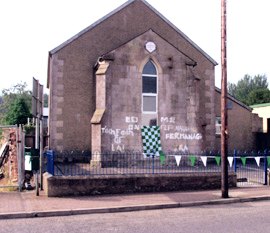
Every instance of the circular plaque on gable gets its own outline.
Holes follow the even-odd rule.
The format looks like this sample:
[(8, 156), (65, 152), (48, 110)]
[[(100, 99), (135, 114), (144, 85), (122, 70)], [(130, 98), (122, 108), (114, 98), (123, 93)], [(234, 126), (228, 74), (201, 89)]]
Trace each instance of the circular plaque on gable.
[(146, 50), (150, 53), (151, 53), (156, 50), (156, 44), (153, 42), (150, 41), (146, 43), (145, 46)]

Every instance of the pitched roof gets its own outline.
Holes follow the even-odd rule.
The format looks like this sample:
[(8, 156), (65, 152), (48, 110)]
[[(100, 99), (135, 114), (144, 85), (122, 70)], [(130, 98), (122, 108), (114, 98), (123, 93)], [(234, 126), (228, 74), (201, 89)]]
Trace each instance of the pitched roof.
[[(252, 108), (246, 105), (240, 101), (238, 100), (228, 93), (227, 94), (227, 98), (236, 103), (242, 107), (246, 109), (251, 112), (252, 110)], [(215, 91), (221, 94), (221, 89), (217, 87), (215, 87)]]
[(249, 107), (254, 108), (266, 107), (270, 106), (270, 103), (265, 103), (261, 104), (252, 105)]
[(214, 65), (218, 65), (218, 63), (205, 52), (195, 43), (186, 35), (174, 25), (166, 18), (154, 8), (147, 2), (144, 0), (130, 0), (125, 3), (111, 12), (100, 19), (74, 36), (69, 39), (54, 49), (49, 52), (50, 56), (56, 53), (78, 38), (92, 29), (97, 26), (105, 20), (128, 6), (133, 3), (137, 1), (139, 1), (143, 3), (157, 15), (163, 20), (170, 26), (179, 34), (186, 40), (204, 56)]

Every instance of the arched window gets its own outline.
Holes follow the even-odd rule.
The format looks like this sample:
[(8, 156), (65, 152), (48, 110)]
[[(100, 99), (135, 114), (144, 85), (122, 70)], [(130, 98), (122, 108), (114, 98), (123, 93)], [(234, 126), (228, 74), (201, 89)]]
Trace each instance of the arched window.
[(157, 113), (157, 71), (155, 66), (151, 60), (149, 60), (146, 64), (143, 69), (142, 76), (142, 112), (145, 113)]

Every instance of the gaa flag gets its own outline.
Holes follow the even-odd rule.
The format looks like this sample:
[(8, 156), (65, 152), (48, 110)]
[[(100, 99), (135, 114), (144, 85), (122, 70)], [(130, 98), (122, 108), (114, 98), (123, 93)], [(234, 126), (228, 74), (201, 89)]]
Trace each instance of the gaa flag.
[(162, 158), (164, 154), (162, 151), (160, 136), (160, 127), (158, 126), (142, 126), (141, 130), (142, 136), (143, 152), (144, 156), (148, 157), (153, 156), (160, 156), (161, 154)]

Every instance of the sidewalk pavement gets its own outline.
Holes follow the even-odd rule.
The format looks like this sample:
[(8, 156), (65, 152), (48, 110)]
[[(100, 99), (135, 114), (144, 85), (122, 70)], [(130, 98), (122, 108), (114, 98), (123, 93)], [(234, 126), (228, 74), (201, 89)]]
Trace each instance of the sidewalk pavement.
[(107, 213), (156, 209), (187, 207), (207, 205), (222, 204), (257, 201), (262, 200), (270, 200), (270, 186), (260, 186), (258, 187), (243, 187), (231, 189), (229, 191), (229, 198), (225, 199), (221, 198), (221, 190), (201, 191), (154, 193), (129, 194), (117, 195), (90, 196), (68, 197), (47, 197), (42, 190), (39, 196), (35, 196), (35, 191), (11, 192), (0, 192), (0, 219), (24, 218), (37, 217), (65, 216), (69, 215), (82, 214)]

